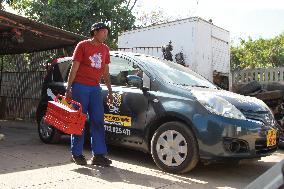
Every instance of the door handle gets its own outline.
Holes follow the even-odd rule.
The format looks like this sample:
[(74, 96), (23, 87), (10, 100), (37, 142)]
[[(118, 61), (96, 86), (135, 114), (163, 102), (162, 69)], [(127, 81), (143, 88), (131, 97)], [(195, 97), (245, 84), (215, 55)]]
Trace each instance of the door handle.
[(153, 99), (154, 104), (155, 103), (158, 103), (159, 101), (159, 100), (155, 98), (156, 99)]

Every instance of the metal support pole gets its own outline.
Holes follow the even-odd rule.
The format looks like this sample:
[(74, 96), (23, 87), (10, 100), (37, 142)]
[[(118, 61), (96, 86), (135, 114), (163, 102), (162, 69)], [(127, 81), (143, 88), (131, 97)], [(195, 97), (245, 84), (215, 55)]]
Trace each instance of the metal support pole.
[(3, 73), (4, 61), (4, 55), (2, 55), (1, 58), (2, 62), (1, 60), (1, 66), (0, 71), (1, 75), (0, 80), (0, 97), (2, 93), (1, 94), (2, 82)]
[[(0, 81), (0, 119), (5, 118), (6, 103), (6, 99), (1, 96), (2, 92), (1, 94), (2, 80), (3, 75), (4, 59), (4, 55), (2, 55), (1, 58), (2, 62), (1, 60), (0, 74), (1, 72)], [(0, 134), (0, 141), (1, 139), (1, 132)], [(2, 134), (2, 138), (4, 137)]]

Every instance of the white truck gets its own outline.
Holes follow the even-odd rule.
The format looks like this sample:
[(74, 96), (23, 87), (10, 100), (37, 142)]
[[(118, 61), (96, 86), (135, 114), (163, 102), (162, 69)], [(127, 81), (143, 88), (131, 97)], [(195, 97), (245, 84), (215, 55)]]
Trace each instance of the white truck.
[(230, 67), (230, 40), (229, 31), (221, 28), (215, 25), (211, 22), (205, 20), (198, 17), (192, 17), (190, 18), (154, 25), (121, 33), (118, 37), (118, 50), (129, 51), (145, 54), (149, 54), (163, 59), (162, 46), (168, 45), (170, 41), (173, 48), (171, 53), (174, 61), (182, 54), (186, 66), (211, 81), (213, 81), (213, 75), (229, 77)]

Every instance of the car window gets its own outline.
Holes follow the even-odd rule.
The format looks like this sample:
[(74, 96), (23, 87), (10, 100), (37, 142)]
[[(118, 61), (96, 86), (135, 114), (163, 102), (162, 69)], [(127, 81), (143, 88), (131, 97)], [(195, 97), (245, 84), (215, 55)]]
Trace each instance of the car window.
[(67, 82), (68, 76), (71, 66), (71, 61), (66, 61), (64, 62), (55, 64), (53, 68), (53, 81), (56, 82)]
[(111, 84), (121, 86), (136, 87), (140, 88), (143, 82), (143, 72), (141, 68), (139, 66), (132, 62), (121, 57), (115, 56), (111, 56), (111, 64), (109, 65), (109, 69), (111, 80)]

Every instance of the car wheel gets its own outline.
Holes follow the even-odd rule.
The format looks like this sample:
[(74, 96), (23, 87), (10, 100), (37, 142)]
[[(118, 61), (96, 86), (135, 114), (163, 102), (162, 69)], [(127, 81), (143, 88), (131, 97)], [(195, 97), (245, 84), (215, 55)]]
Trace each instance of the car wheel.
[(45, 111), (43, 115), (42, 113), (38, 118), (37, 120), (38, 124), (38, 133), (41, 140), (45, 143), (50, 144), (54, 144), (59, 142), (61, 138), (61, 134), (57, 129), (52, 126), (45, 123), (44, 119)]
[(197, 142), (191, 130), (184, 124), (180, 122), (174, 122), (169, 122), (165, 123), (158, 128), (154, 134), (151, 141), (151, 153), (154, 160), (158, 167), (163, 170), (167, 172), (176, 173), (184, 173), (189, 171), (193, 169), (197, 164), (199, 160), (199, 155)]

